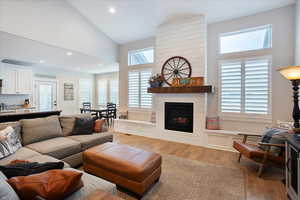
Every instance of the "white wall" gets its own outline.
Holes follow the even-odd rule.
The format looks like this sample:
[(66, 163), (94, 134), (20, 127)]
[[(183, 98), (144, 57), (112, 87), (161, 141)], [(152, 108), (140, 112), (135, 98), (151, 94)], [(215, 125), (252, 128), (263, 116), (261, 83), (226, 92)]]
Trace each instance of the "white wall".
[(80, 13), (63, 0), (25, 0), (0, 0), (0, 30), (6, 32), (48, 44), (72, 50), (99, 57), (99, 62), (116, 62), (118, 50), (118, 45), (107, 36), (96, 28), (95, 26), (79, 14)]
[(295, 29), (296, 27), (295, 34), (295, 65), (300, 65), (300, 4), (299, 0), (297, 0), (295, 7)]
[[(208, 25), (208, 83), (218, 87), (218, 38), (219, 34), (223, 33), (236, 31), (249, 28), (268, 24), (272, 24), (273, 32), (273, 46), (269, 53), (273, 56), (272, 65), (272, 112), (273, 124), (277, 120), (291, 121), (292, 111), (292, 90), (290, 82), (285, 79), (276, 71), (279, 67), (291, 65), (294, 63), (294, 7), (292, 6), (285, 7), (245, 17)], [(261, 121), (250, 122), (248, 121), (231, 121), (224, 119), (221, 124), (223, 129), (232, 130), (239, 130), (257, 132), (261, 131), (264, 127), (272, 125)], [(208, 116), (218, 116), (218, 89), (216, 95), (210, 95), (208, 99)], [(250, 53), (244, 53), (250, 57), (256, 56)]]

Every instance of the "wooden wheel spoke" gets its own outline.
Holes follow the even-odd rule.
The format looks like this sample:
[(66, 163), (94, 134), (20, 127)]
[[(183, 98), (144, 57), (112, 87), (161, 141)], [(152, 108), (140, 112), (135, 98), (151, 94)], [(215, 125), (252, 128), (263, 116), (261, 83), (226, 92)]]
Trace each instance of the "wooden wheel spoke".
[(178, 69), (180, 70), (186, 63), (185, 61)]
[(168, 63), (170, 62), (166, 63), (174, 70), (174, 67), (173, 66)]
[(179, 74), (181, 73), (178, 74), (180, 78), (184, 78)]
[(166, 73), (163, 75), (169, 75), (174, 73), (172, 72), (168, 72), (170, 73)]
[(181, 72), (179, 72), (180, 74), (189, 75), (189, 74)]
[(189, 69), (188, 66), (187, 68), (181, 69), (179, 70), (181, 71)]
[(177, 69), (180, 69), (178, 67), (182, 59), (179, 58), (178, 61), (177, 65)]
[(165, 80), (167, 81), (173, 76), (171, 75)]

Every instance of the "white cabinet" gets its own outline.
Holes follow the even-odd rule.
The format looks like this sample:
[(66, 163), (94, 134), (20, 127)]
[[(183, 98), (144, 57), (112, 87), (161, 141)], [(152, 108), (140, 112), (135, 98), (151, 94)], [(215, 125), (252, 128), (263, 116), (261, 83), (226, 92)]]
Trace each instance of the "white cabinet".
[(30, 69), (26, 69), (15, 67), (13, 66), (15, 65), (1, 65), (0, 70), (3, 82), (2, 85), (2, 94), (32, 94), (32, 84), (33, 86), (32, 77), (32, 72)]

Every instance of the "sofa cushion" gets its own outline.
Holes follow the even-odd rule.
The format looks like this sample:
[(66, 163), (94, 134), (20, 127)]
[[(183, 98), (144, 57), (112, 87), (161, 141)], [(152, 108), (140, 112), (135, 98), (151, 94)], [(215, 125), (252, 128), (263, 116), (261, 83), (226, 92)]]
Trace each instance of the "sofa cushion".
[(81, 118), (90, 118), (92, 117), (91, 114), (87, 113), (89, 114), (72, 115), (68, 115), (62, 116), (59, 117), (60, 124), (62, 128), (63, 134), (64, 136), (68, 136), (72, 135), (72, 133), (75, 123), (75, 119), (76, 117)]
[(25, 147), (22, 147), (13, 154), (0, 160), (0, 165), (6, 165), (10, 163), (11, 161), (16, 160), (29, 160), (27, 159), (32, 158), (36, 156), (41, 156), (41, 154)]
[(22, 137), (23, 145), (26, 145), (57, 137), (63, 136), (61, 127), (57, 116), (51, 116), (45, 118), (27, 119), (21, 120), (22, 128)]
[(63, 137), (56, 137), (58, 138), (54, 138), (39, 142), (34, 143), (26, 146), (27, 147), (42, 154), (48, 155), (58, 159), (61, 159), (66, 157), (80, 152), (81, 150), (81, 146), (79, 142)]
[[(92, 193), (99, 189), (105, 192), (112, 194), (114, 191), (115, 185), (105, 180), (89, 174), (84, 172), (83, 173), (82, 180), (84, 185), (81, 189), (71, 195), (64, 200), (86, 200), (87, 197)], [(70, 170), (74, 171), (81, 172), (81, 171), (71, 168), (69, 169), (64, 169), (66, 170)]]
[(5, 200), (19, 200), (19, 197), (18, 196), (12, 187), (7, 183), (7, 179), (3, 173), (1, 171), (0, 174), (0, 199)]
[(96, 133), (89, 135), (77, 135), (66, 137), (73, 140), (80, 142), (81, 146), (83, 151), (91, 147), (108, 142), (112, 142), (113, 140), (113, 134), (108, 132), (104, 132), (106, 133)]

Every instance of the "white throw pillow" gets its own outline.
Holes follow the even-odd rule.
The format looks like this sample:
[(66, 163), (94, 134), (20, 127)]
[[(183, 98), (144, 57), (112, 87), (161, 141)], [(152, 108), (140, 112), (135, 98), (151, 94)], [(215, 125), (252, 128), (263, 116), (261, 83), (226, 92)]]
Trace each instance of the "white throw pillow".
[(8, 156), (14, 153), (20, 148), (22, 147), (21, 142), (19, 138), (14, 129), (10, 126), (0, 131), (0, 159)]

